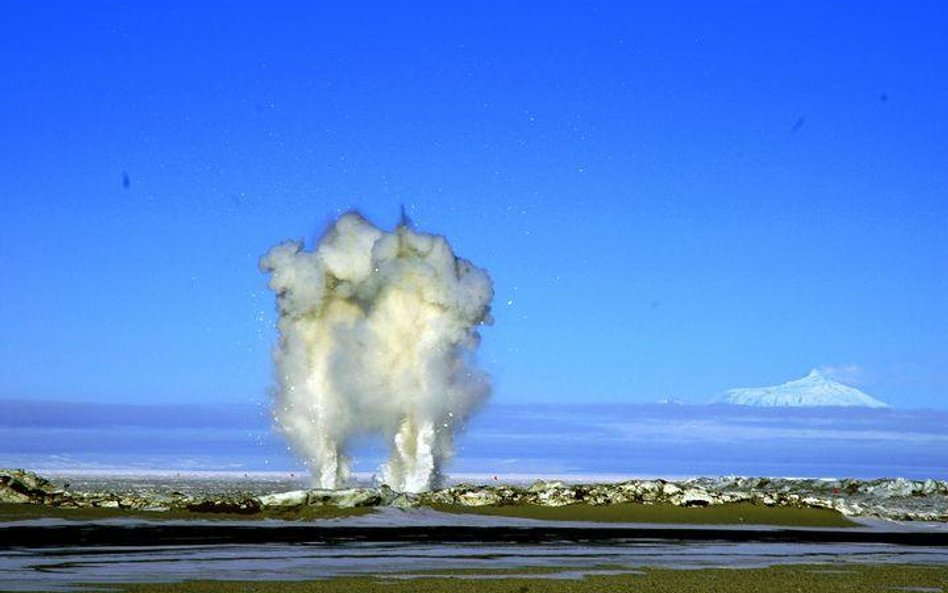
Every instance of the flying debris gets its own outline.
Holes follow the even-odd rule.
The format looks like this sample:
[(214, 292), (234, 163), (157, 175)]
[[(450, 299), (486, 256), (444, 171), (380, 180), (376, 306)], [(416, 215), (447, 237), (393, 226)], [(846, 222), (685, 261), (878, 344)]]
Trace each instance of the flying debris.
[(791, 133), (796, 133), (803, 129), (803, 128), (806, 123), (806, 118), (802, 116), (796, 120), (791, 128)]

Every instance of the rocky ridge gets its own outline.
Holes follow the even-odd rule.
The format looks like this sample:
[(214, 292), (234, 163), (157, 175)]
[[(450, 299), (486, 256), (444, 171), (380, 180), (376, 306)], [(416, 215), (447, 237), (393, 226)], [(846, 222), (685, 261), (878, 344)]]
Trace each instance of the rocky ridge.
[(0, 470), (0, 503), (38, 504), (62, 508), (102, 508), (158, 512), (180, 510), (201, 513), (228, 513), (254, 515), (266, 510), (326, 506), (345, 508), (386, 506), (408, 508), (448, 505), (455, 506), (518, 505), (562, 506), (579, 503), (602, 505), (627, 503), (666, 504), (688, 507), (716, 505), (741, 502), (770, 506), (824, 508), (836, 510), (849, 517), (868, 517), (904, 521), (948, 521), (948, 481), (894, 479), (864, 480), (846, 479), (832, 480), (735, 477), (701, 478), (678, 481), (640, 480), (603, 484), (573, 484), (539, 481), (529, 486), (464, 484), (424, 493), (402, 493), (385, 486), (339, 490), (299, 490), (262, 495), (236, 491), (189, 494), (173, 491), (148, 490), (136, 492), (72, 491), (26, 470)]

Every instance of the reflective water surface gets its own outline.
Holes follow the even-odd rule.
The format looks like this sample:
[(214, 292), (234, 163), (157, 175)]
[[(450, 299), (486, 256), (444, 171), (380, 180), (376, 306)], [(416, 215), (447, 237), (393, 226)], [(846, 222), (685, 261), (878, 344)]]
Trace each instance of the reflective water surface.
[(6, 590), (76, 591), (76, 583), (105, 585), (117, 583), (215, 579), (224, 580), (305, 580), (347, 575), (384, 575), (395, 579), (426, 572), (459, 569), (489, 570), (534, 567), (558, 567), (567, 571), (550, 577), (575, 578), (604, 570), (634, 573), (638, 567), (702, 568), (707, 567), (753, 567), (791, 563), (820, 563), (835, 567), (855, 563), (895, 563), (948, 564), (948, 548), (871, 543), (780, 543), (666, 540), (658, 539), (622, 539), (588, 542), (555, 542), (535, 544), (494, 542), (478, 543), (349, 542), (285, 544), (194, 545), (190, 546), (14, 548), (0, 551), (0, 580)]

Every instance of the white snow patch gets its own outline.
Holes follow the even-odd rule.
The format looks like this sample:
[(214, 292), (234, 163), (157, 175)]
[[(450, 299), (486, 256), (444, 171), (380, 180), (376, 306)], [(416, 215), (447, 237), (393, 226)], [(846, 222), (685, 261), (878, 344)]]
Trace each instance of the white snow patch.
[(775, 386), (731, 389), (715, 402), (729, 404), (762, 407), (805, 407), (828, 406), (851, 407), (886, 408), (890, 406), (870, 396), (859, 390), (830, 379), (818, 370), (813, 369), (806, 377)]

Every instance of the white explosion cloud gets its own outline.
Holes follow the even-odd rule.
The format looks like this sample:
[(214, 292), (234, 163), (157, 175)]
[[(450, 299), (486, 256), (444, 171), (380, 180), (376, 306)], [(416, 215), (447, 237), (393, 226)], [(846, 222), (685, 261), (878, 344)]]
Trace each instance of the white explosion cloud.
[(274, 402), (274, 422), (311, 469), (315, 486), (332, 489), (345, 487), (350, 474), (349, 445), (356, 436), (379, 433), (390, 443), (390, 457), (382, 468), (382, 480), (397, 491), (423, 491), (437, 486), (445, 463), (452, 457), (454, 434), (490, 394), (489, 378), (472, 366), (472, 356), (479, 343), (478, 325), (490, 323), (491, 281), (486, 271), (455, 255), (444, 237), (413, 231), (404, 220), (392, 233), (381, 231), (355, 212), (341, 216), (310, 252), (299, 242), (285, 242), (274, 247), (261, 259), (261, 269), (270, 274), (269, 287), (277, 293), (279, 341), (274, 357), (278, 387)]

